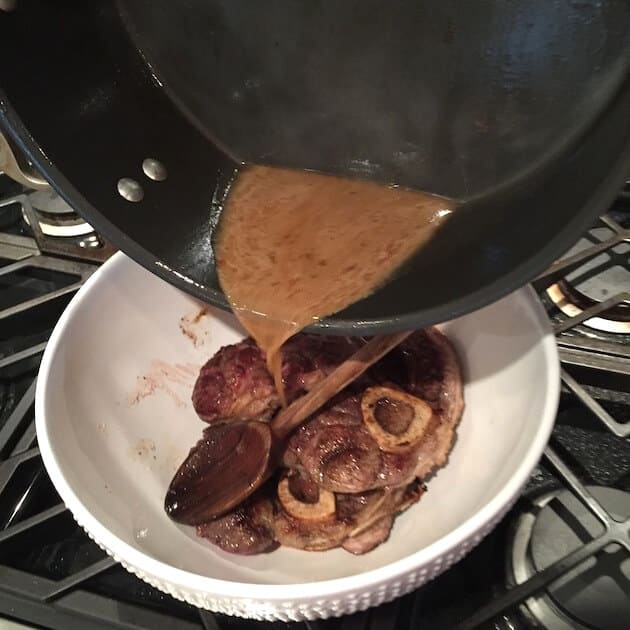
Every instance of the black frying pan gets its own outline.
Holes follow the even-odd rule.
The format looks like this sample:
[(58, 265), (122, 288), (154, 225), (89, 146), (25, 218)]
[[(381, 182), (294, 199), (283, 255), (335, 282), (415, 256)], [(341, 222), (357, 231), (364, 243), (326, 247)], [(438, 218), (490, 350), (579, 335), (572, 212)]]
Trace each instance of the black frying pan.
[[(215, 275), (211, 241), (227, 183), (241, 162), (255, 162), (302, 167), (402, 184), (451, 196), (464, 204), (433, 240), (384, 289), (318, 325), (337, 332), (369, 332), (418, 327), (456, 316), (490, 302), (534, 278), (577, 237), (612, 198), (630, 166), (630, 3), (625, 0), (531, 0), (524, 2), (477, 0), (357, 1), (131, 0), (108, 2), (17, 0), (15, 11), (0, 12), (0, 114), (5, 131), (67, 201), (118, 247), (163, 278), (207, 301), (226, 306)], [(142, 201), (128, 202), (117, 191), (122, 177), (134, 178), (144, 191)], [(169, 172), (165, 181), (153, 181), (141, 170), (144, 158), (159, 159)]]

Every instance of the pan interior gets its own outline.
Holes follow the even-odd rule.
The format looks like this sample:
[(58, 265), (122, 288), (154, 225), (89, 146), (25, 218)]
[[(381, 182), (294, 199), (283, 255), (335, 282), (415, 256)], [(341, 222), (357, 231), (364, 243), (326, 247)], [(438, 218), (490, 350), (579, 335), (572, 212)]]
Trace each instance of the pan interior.
[(267, 2), (263, 4), (231, 0), (188, 0), (185, 9), (167, 0), (119, 0), (119, 6), (126, 28), (157, 76), (201, 130), (242, 161), (308, 168), (397, 183), (460, 199), (476, 197), (518, 177), (574, 139), (602, 111), (623, 78), (627, 37), (623, 34), (630, 15), (623, 2), (574, 3), (536, 0), (526, 3), (481, 2), (463, 3), (459, 0), (326, 2)]

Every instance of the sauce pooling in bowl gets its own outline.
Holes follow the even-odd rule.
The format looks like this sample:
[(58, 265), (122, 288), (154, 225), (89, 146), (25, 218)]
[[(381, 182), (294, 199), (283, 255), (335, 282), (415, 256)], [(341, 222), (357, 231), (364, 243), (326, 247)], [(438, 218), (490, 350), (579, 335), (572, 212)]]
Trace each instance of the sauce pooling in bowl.
[(439, 225), (452, 211), (454, 203), (444, 198), (406, 189), (311, 172), (252, 165), (240, 173), (231, 188), (221, 218), (215, 246), (218, 275), (222, 288), (239, 320), (266, 354), (268, 365), (281, 396), (283, 392), (279, 349), (288, 338), (320, 318), (330, 315), (367, 296), (381, 285), (421, 246), (429, 240)]

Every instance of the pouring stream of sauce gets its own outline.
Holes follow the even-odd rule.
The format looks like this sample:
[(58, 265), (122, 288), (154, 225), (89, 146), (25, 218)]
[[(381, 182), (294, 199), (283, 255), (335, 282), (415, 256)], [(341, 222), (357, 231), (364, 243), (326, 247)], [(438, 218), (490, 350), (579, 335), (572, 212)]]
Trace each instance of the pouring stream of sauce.
[(411, 190), (310, 172), (252, 165), (241, 172), (232, 186), (222, 213), (215, 249), (219, 279), (223, 290), (239, 320), (266, 354), (267, 363), (283, 401), (280, 348), (287, 339), (318, 319), (330, 315), (367, 296), (380, 286), (421, 246), (429, 240), (442, 221), (453, 211), (454, 203), (444, 198)]

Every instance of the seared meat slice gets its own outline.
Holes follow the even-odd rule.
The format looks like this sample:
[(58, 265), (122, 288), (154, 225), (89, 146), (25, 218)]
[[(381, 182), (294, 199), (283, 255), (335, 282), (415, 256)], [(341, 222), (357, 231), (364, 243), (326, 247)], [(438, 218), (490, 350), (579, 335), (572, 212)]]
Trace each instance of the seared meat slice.
[(395, 488), (385, 488), (357, 494), (337, 494), (337, 513), (347, 521), (353, 521), (353, 526), (349, 533), (350, 538), (360, 537), (364, 532), (372, 529), (373, 525), (380, 521), (383, 517), (400, 513), (419, 500), (427, 488), (417, 479), (413, 479), (408, 485)]
[(302, 471), (303, 475), (312, 478), (323, 488), (332, 492), (349, 493), (361, 492), (380, 485), (378, 476), (382, 468), (382, 457), (377, 443), (363, 426), (358, 395), (350, 395), (338, 397), (306, 423), (297, 429), (289, 439), (284, 455), (284, 463), (287, 467)]
[(373, 366), (370, 370), (370, 374), (374, 381), (380, 383), (394, 383), (403, 390), (420, 398), (436, 409), (440, 409), (445, 405), (444, 396), (456, 384), (452, 380), (461, 381), (460, 371), (455, 353), (448, 339), (437, 328), (433, 327), (415, 332)]
[[(252, 339), (248, 338), (241, 342), (222, 348), (202, 367), (194, 387), (192, 397), (193, 407), (201, 419), (209, 423), (255, 419), (261, 421), (268, 421), (280, 406), (280, 398), (274, 386), (273, 380), (266, 366), (264, 355)], [(286, 395), (289, 402), (310, 389), (347, 358), (360, 346), (361, 342), (354, 338), (335, 337), (306, 334), (299, 334), (287, 341), (282, 348), (282, 372)]]
[(427, 430), (417, 450), (418, 463), (415, 470), (415, 475), (423, 479), (436, 469), (445, 465), (455, 439), (455, 432), (461, 418), (464, 408), (462, 376), (456, 353), (448, 338), (435, 328), (430, 328), (415, 334), (407, 339), (403, 346), (410, 381), (404, 389), (426, 401), (434, 410), (433, 424)]
[(197, 533), (225, 551), (241, 555), (250, 555), (273, 550), (278, 543), (295, 548), (313, 551), (326, 550), (341, 546), (356, 554), (366, 553), (388, 537), (395, 515), (419, 500), (425, 489), (417, 480), (405, 487), (381, 489), (358, 494), (333, 494), (321, 489), (310, 480), (288, 472), (279, 482), (271, 480), (234, 510), (219, 518), (197, 526)]
[(347, 551), (356, 555), (360, 555), (368, 552), (387, 540), (389, 536), (394, 520), (394, 515), (390, 514), (382, 517), (356, 536), (346, 538), (342, 543), (342, 547)]
[[(300, 470), (306, 476), (313, 478), (322, 488), (338, 493), (357, 493), (380, 487), (405, 485), (416, 477), (423, 478), (437, 467), (444, 465), (454, 440), (455, 430), (463, 410), (463, 398), (461, 376), (454, 351), (445, 336), (436, 329), (416, 332), (402, 344), (402, 349), (396, 357), (387, 356), (385, 368), (379, 365), (371, 371), (370, 378), (381, 383), (389, 383), (392, 394), (403, 389), (426, 401), (416, 403), (426, 409), (425, 424), (419, 441), (393, 448), (380, 442), (377, 434), (369, 430), (361, 408), (361, 398), (369, 377), (342, 393), (293, 433), (288, 442), (284, 457), (285, 466)], [(383, 412), (381, 436), (392, 435), (395, 443), (396, 435), (409, 429), (400, 423), (405, 414), (400, 401), (392, 400), (387, 403), (394, 406), (396, 419)], [(402, 405), (410, 397), (401, 392)], [(411, 407), (409, 413), (419, 421)], [(399, 365), (407, 366), (405, 370), (400, 370)], [(415, 363), (425, 368), (424, 373)]]
[(225, 551), (241, 555), (252, 555), (270, 551), (278, 546), (274, 536), (274, 503), (272, 499), (274, 487), (273, 483), (267, 483), (234, 510), (221, 517), (198, 526), (196, 530), (198, 535), (205, 538)]
[(278, 496), (278, 508), (274, 520), (275, 537), (282, 545), (307, 550), (323, 550), (341, 546), (356, 554), (364, 553), (374, 548), (388, 537), (395, 515), (417, 501), (425, 490), (418, 482), (414, 481), (406, 487), (381, 489), (357, 494), (334, 494), (321, 490), (316, 500), (312, 501), (312, 492), (308, 501), (298, 498), (298, 493), (287, 494), (287, 489), (279, 485)]
[(247, 338), (239, 343), (221, 348), (201, 369), (193, 390), (192, 399), (194, 409), (201, 419), (209, 423), (224, 421), (251, 420), (255, 419), (268, 420), (280, 405), (280, 399), (266, 366), (263, 354), (251, 338)]
[(363, 343), (360, 339), (353, 337), (347, 337), (301, 333), (289, 339), (282, 347), (282, 374), (288, 402), (308, 391), (338, 366), (350, 357)]
[(283, 545), (295, 548), (313, 551), (327, 550), (340, 546), (348, 536), (354, 524), (354, 516), (368, 505), (368, 497), (361, 497), (353, 502), (348, 502), (345, 507), (340, 507), (339, 496), (322, 489), (310, 479), (294, 473), (288, 473), (278, 483), (278, 507), (274, 520), (274, 528), (276, 539)]
[(383, 487), (404, 485), (416, 476), (415, 471), (418, 466), (418, 447), (404, 449), (394, 452), (384, 452), (363, 423), (358, 396), (352, 395), (339, 403), (346, 408), (341, 413), (338, 404), (334, 404), (315, 415), (311, 420), (297, 429), (290, 438), (284, 454), (284, 464), (314, 478), (322, 488), (339, 493), (355, 493)]

